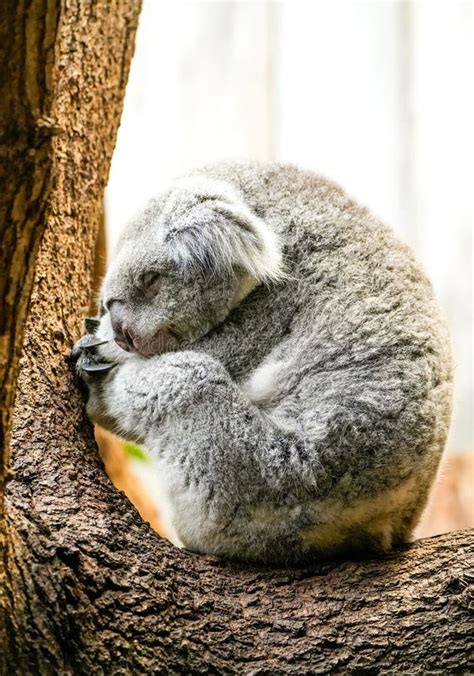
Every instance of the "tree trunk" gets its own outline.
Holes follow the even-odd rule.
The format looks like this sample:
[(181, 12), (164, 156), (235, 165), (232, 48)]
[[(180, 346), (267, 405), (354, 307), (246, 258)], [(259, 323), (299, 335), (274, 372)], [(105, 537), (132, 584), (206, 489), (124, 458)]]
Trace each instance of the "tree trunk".
[[(193, 673), (468, 673), (472, 652), (469, 618), (469, 565), (473, 560), (473, 542), (467, 531), (422, 541), (382, 560), (323, 563), (305, 570), (274, 570), (238, 565), (177, 550), (151, 530), (123, 495), (114, 489), (103, 470), (67, 359), (73, 341), (81, 332), (81, 319), (88, 307), (94, 247), (104, 188), (118, 124), (139, 9), (136, 0), (31, 0), (27, 2), (2, 0), (0, 49), (8, 49), (9, 79), (0, 99), (3, 183), (0, 198), (2, 248), (2, 384), (2, 441), (8, 441), (13, 395), (16, 391), (10, 457), (5, 442), (2, 467), (9, 467), (5, 491), (2, 612), (4, 669), (7, 674), (68, 673), (88, 674)], [(25, 335), (18, 377), (18, 344)]]

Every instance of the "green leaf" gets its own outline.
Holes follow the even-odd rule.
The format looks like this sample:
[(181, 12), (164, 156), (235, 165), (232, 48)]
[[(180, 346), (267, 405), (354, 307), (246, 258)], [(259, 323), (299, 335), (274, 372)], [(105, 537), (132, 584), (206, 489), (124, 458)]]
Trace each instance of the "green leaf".
[(147, 451), (142, 447), (137, 445), (130, 442), (124, 442), (123, 447), (126, 454), (128, 458), (145, 462), (150, 462), (151, 459)]

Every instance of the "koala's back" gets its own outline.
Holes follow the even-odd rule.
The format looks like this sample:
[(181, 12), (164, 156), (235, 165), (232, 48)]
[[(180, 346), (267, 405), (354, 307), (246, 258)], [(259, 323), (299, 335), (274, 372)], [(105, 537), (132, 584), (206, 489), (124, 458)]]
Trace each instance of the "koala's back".
[[(288, 539), (293, 528), (299, 530), (297, 539), (310, 549), (326, 550), (346, 544), (365, 547), (368, 540), (383, 549), (408, 537), (426, 501), (446, 439), (451, 411), (452, 363), (448, 336), (430, 285), (407, 246), (397, 241), (389, 229), (352, 201), (340, 188), (316, 175), (285, 165), (221, 165), (203, 170), (208, 175), (231, 182), (243, 194), (249, 206), (279, 234), (288, 276), (283, 284), (250, 295), (232, 315), (233, 332), (227, 334), (225, 325), (197, 346), (221, 358), (240, 383), (245, 393), (279, 427), (300, 441), (279, 479), (279, 496), (268, 496), (268, 510), (259, 505), (255, 518), (263, 524), (280, 513), (281, 529), (273, 528), (276, 539)], [(254, 318), (255, 349), (250, 349), (247, 340), (240, 351), (235, 336), (239, 322), (250, 315)], [(277, 506), (283, 492), (286, 504)], [(232, 334), (232, 350), (226, 339)]]

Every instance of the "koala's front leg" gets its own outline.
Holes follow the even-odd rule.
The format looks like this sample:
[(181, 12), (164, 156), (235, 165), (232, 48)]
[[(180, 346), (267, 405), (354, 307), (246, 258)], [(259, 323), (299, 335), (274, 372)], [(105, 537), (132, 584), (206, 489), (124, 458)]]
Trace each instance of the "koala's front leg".
[(157, 439), (161, 448), (178, 454), (192, 448), (197, 453), (203, 448), (211, 449), (216, 457), (232, 448), (236, 451), (237, 443), (245, 448), (248, 435), (261, 436), (261, 427), (267, 427), (258, 409), (246, 399), (238, 386), (233, 382), (225, 368), (216, 360), (203, 353), (191, 352), (176, 352), (148, 357), (126, 353), (110, 341), (102, 340), (103, 335), (98, 332), (93, 336), (86, 336), (76, 343), (73, 351), (77, 373), (87, 389), (87, 413), (93, 421), (124, 438), (144, 444), (156, 456)]
[[(220, 364), (206, 355), (189, 352), (179, 352), (147, 357), (125, 353), (125, 358), (106, 342), (81, 339), (74, 349), (81, 354), (77, 362), (77, 371), (87, 390), (86, 412), (92, 420), (121, 437), (143, 444), (156, 456), (157, 438), (166, 448), (178, 444), (184, 449), (188, 448), (192, 437), (201, 428), (203, 419), (210, 423), (215, 407), (214, 395), (223, 387), (228, 387), (229, 376)], [(220, 404), (228, 405), (228, 397), (221, 397)], [(215, 435), (212, 425), (208, 432)], [(199, 413), (193, 411), (197, 405)]]
[(204, 367), (204, 362), (212, 362), (211, 370), (224, 370), (217, 362), (202, 354), (181, 352), (146, 357), (125, 352), (114, 343), (107, 328), (107, 324), (96, 320), (86, 320), (86, 329), (89, 325), (90, 332), (79, 340), (74, 346), (72, 356), (76, 364), (76, 372), (86, 391), (86, 409), (89, 417), (106, 429), (126, 439), (147, 445), (153, 451), (157, 435), (166, 429), (165, 423), (171, 416), (184, 417), (186, 410), (203, 389), (216, 382), (216, 373), (210, 378), (210, 370)]

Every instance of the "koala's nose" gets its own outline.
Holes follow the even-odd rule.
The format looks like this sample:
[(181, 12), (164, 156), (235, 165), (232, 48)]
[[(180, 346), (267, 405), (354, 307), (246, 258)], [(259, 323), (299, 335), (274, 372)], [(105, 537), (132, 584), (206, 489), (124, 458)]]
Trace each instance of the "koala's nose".
[(115, 300), (109, 304), (109, 312), (115, 341), (120, 347), (126, 351), (130, 351), (133, 350), (133, 338), (130, 332), (127, 328), (127, 311), (125, 303), (121, 301)]

